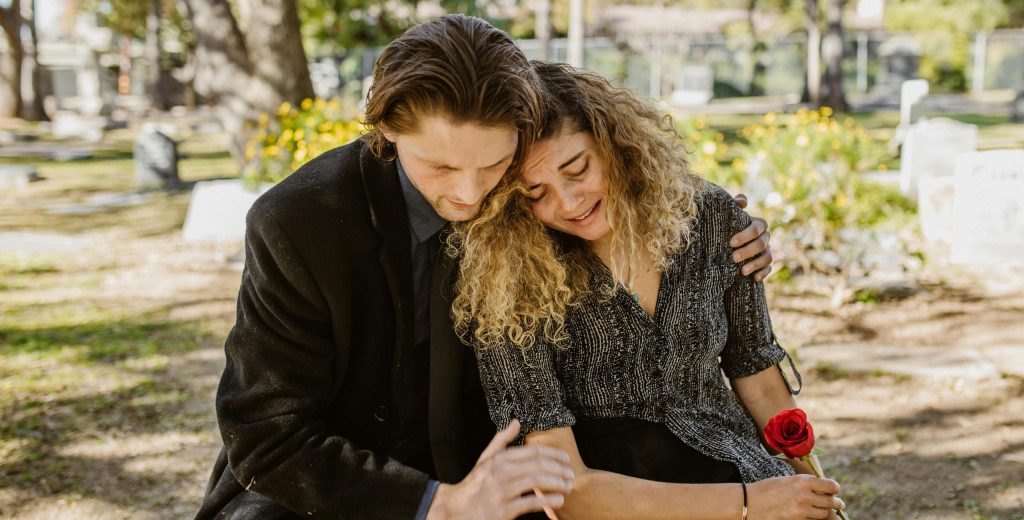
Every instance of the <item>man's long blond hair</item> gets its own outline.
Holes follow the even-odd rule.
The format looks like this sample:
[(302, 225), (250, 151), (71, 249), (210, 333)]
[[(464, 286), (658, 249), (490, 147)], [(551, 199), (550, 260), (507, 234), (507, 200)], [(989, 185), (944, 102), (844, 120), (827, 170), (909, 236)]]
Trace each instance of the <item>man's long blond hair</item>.
[[(641, 269), (665, 269), (672, 254), (688, 245), (699, 192), (703, 189), (703, 181), (689, 172), (685, 150), (668, 117), (624, 89), (615, 87), (601, 77), (561, 64), (533, 62), (542, 84), (540, 96), (545, 110), (537, 141), (569, 133), (588, 132), (594, 137), (608, 188), (605, 211), (612, 231), (609, 268), (615, 282), (598, 292), (609, 298), (613, 291), (632, 286)], [(590, 274), (604, 270), (586, 241), (548, 228), (535, 218), (518, 170), (509, 172), (483, 203), (478, 219), (454, 225), (447, 252), (461, 258), (452, 313), (456, 330), (465, 340), (484, 347), (508, 344), (527, 349), (539, 340), (563, 346), (568, 338), (564, 328), (567, 312), (595, 288)]]

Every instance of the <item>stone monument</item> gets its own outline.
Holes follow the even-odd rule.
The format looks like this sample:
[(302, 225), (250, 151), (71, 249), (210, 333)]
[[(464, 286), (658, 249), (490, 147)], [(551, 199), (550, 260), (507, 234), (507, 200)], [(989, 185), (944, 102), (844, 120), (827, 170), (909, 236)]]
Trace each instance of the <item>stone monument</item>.
[(983, 265), (988, 264), (1024, 266), (1024, 150), (994, 150), (960, 154), (957, 158), (956, 164), (951, 253), (951, 260), (958, 263)]
[(160, 130), (145, 127), (134, 145), (133, 156), (135, 168), (135, 182), (137, 186), (156, 186), (164, 188), (177, 188), (180, 184), (180, 179), (178, 173), (178, 160), (177, 143)]

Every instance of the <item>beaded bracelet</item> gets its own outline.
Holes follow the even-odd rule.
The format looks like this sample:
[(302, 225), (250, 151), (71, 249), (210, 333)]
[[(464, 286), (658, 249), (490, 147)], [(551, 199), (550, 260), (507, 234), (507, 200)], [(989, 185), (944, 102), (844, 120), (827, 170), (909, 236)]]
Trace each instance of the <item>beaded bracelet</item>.
[(743, 494), (743, 502), (742, 515), (741, 520), (747, 520), (748, 514), (748, 501), (747, 488), (745, 483), (741, 479), (741, 483)]

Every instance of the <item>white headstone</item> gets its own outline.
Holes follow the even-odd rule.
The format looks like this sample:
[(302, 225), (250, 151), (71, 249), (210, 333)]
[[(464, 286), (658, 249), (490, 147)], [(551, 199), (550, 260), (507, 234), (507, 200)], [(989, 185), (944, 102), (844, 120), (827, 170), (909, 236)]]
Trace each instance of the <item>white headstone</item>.
[(991, 264), (1024, 266), (1024, 150), (995, 150), (961, 154), (956, 161), (954, 216), (952, 232), (951, 259), (955, 262), (969, 264)]
[(949, 221), (952, 210), (952, 182), (956, 157), (959, 153), (975, 151), (978, 131), (976, 126), (942, 118), (936, 118), (911, 125), (904, 142), (901, 161), (900, 184), (902, 192), (918, 201), (919, 217), (925, 237), (930, 240), (948, 242)]
[(255, 191), (244, 185), (243, 181), (238, 179), (197, 182), (194, 186), (183, 229), (183, 238), (187, 241), (240, 241), (244, 239), (246, 215), (257, 198), (272, 186), (265, 184)]
[(683, 66), (678, 78), (677, 88), (671, 93), (671, 103), (681, 106), (692, 105), (700, 105), (708, 103), (713, 98), (714, 72), (710, 65), (702, 64), (688, 64)]
[(105, 118), (97, 116), (84, 116), (70, 112), (58, 112), (53, 119), (51, 127), (51, 131), (54, 136), (58, 138), (68, 138), (81, 139), (91, 142), (99, 142), (102, 140), (107, 123)]
[(900, 93), (900, 125), (905, 126), (916, 123), (920, 116), (919, 110), (915, 110), (915, 106), (919, 106), (919, 102), (929, 93), (929, 81), (922, 79), (906, 80), (901, 84)]
[(40, 179), (38, 175), (35, 167), (28, 165), (0, 165), (0, 188), (14, 187), (19, 188), (27, 187), (29, 183)]

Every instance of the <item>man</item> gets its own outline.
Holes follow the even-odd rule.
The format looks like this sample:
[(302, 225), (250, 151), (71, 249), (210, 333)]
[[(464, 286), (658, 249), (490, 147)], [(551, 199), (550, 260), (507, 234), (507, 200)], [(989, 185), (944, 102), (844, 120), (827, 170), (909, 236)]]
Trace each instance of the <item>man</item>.
[[(246, 264), (238, 300), (237, 322), (226, 340), (227, 363), (217, 395), (217, 413), (224, 443), (197, 518), (257, 518), (506, 519), (560, 505), (573, 480), (566, 454), (546, 446), (507, 447), (517, 434), (516, 424), (496, 434), (487, 414), (474, 359), (452, 331), (444, 288), (451, 282), (452, 262), (441, 252), (439, 236), (448, 222), (473, 219), (483, 198), (522, 157), (541, 109), (535, 96), (537, 80), (527, 60), (509, 36), (477, 18), (452, 15), (412, 28), (385, 49), (378, 61), (366, 113), (369, 135), (312, 160), (257, 201), (247, 217)], [(762, 277), (771, 269), (763, 220), (738, 235), (740, 257), (760, 256), (744, 267)]]

